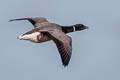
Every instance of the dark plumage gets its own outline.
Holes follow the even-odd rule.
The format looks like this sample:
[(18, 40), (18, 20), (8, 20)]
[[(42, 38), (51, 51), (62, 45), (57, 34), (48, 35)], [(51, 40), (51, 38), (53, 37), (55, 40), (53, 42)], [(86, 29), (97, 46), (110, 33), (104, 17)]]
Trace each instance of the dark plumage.
[(61, 57), (63, 65), (66, 66), (67, 66), (70, 60), (72, 52), (72, 41), (71, 36), (70, 38), (67, 34), (66, 36), (66, 33), (70, 33), (71, 32), (83, 30), (88, 28), (89, 27), (82, 25), (84, 24), (78, 24), (70, 26), (63, 26), (53, 23), (49, 22), (46, 18), (40, 17), (36, 18), (28, 18), (14, 19), (9, 21), (9, 22), (11, 21), (26, 20), (27, 20), (33, 24), (34, 28), (34, 29), (31, 30), (18, 37), (19, 39), (23, 40), (27, 40), (37, 43), (45, 42), (51, 40), (53, 40), (57, 47)]

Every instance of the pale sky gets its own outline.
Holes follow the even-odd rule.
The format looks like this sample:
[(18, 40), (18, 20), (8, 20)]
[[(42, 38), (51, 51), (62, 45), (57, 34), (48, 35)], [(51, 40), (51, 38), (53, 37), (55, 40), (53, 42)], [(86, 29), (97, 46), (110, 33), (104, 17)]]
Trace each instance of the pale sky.
[[(1, 25), (0, 32), (0, 80), (120, 80), (120, 0), (1, 0), (0, 3), (0, 27)], [(42, 17), (46, 17), (49, 21), (54, 22), (61, 25), (71, 25), (80, 23), (89, 26), (89, 29), (84, 31), (76, 32), (68, 34), (68, 35), (72, 37), (72, 43), (73, 47), (72, 56), (69, 66), (65, 68), (62, 65), (61, 60), (59, 54), (55, 45), (52, 41), (44, 43), (38, 44), (32, 43), (28, 41), (23, 41), (16, 39), (18, 38), (16, 37), (33, 28), (33, 26), (27, 21), (23, 21), (13, 22), (9, 23), (8, 20), (16, 18), (31, 17), (38, 17), (38, 16)]]

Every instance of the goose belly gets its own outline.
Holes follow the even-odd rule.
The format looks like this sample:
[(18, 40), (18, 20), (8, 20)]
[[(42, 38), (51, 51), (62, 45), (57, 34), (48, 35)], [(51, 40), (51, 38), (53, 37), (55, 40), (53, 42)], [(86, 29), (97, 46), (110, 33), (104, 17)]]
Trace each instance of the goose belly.
[(45, 42), (51, 40), (49, 37), (41, 33), (39, 34), (41, 35), (37, 36), (38, 42), (39, 43)]

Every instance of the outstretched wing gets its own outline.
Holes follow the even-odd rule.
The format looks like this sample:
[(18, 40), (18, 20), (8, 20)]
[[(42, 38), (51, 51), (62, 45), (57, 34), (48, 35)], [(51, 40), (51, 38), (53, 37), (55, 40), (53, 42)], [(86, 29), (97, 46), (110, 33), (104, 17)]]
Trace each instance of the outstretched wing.
[(32, 21), (32, 18), (21, 18), (19, 19), (14, 19), (7, 21), (9, 22), (14, 21), (25, 20), (29, 20), (27, 21), (31, 22), (32, 26), (33, 25), (36, 23), (33, 19)]
[[(38, 18), (25, 18), (15, 19), (9, 20), (9, 22), (14, 21), (24, 20), (28, 20), (34, 27), (35, 28), (39, 26), (41, 24), (39, 23), (48, 22), (46, 18), (40, 17), (36, 17)], [(37, 26), (35, 26), (36, 23), (40, 24)], [(42, 24), (41, 26), (43, 26)]]
[(52, 38), (52, 39), (55, 43), (57, 47), (61, 57), (63, 65), (66, 66), (67, 66), (70, 60), (72, 52), (72, 39), (64, 33), (61, 31), (57, 29), (52, 30), (44, 31), (41, 32), (45, 34), (49, 36), (48, 37)]

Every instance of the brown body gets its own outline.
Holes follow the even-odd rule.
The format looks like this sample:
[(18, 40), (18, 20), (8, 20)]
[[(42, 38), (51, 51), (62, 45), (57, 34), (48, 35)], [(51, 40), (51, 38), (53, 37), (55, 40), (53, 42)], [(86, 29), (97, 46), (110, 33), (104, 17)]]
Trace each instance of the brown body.
[(31, 22), (33, 25), (34, 27), (35, 28), (19, 36), (18, 38), (22, 40), (28, 40), (35, 43), (40, 43), (45, 42), (51, 40), (53, 40), (57, 47), (61, 57), (63, 65), (66, 66), (67, 66), (70, 60), (72, 52), (72, 41), (71, 36), (70, 38), (67, 34), (66, 36), (66, 33), (78, 31), (83, 30), (89, 28), (81, 24), (78, 24), (70, 26), (61, 26), (57, 24), (49, 22), (46, 18), (40, 17), (36, 18), (30, 18), (14, 19), (9, 21), (22, 20), (27, 20)]

